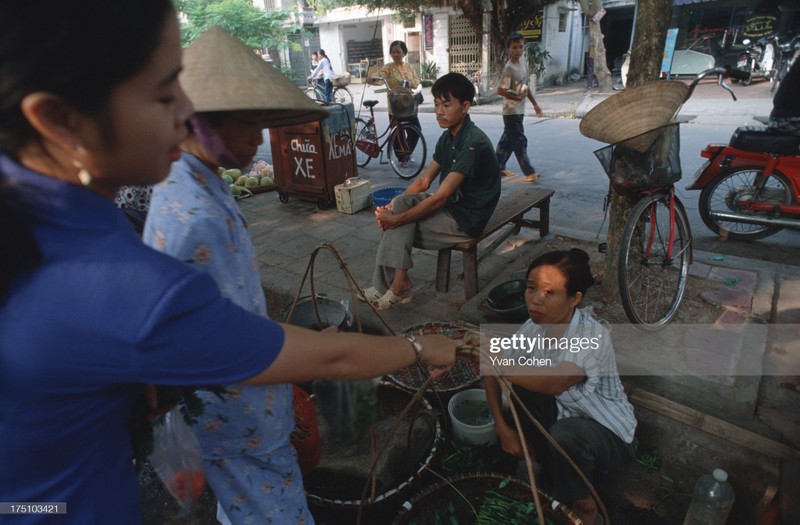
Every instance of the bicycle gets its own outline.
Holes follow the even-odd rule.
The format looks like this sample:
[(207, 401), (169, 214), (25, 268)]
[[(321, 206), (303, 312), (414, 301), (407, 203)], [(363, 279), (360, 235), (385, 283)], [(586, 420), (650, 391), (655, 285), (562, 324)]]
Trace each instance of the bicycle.
[(381, 155), (388, 143), (387, 156), (393, 170), (400, 178), (408, 180), (417, 176), (422, 170), (426, 162), (427, 148), (425, 139), (420, 129), (412, 124), (399, 119), (410, 117), (417, 113), (417, 105), (410, 90), (392, 90), (384, 78), (375, 77), (375, 80), (381, 80), (387, 88), (376, 90), (377, 93), (388, 92), (392, 111), (387, 128), (378, 136), (375, 121), (374, 106), (378, 104), (378, 100), (365, 100), (362, 104), (370, 110), (370, 117), (366, 120), (360, 117), (355, 119), (356, 160), (359, 167), (365, 167), (372, 159)]
[[(609, 193), (606, 198), (606, 209), (612, 192), (637, 196), (638, 200), (631, 210), (619, 241), (618, 270), (618, 284), (622, 306), (628, 318), (640, 328), (649, 332), (661, 329), (675, 317), (685, 292), (689, 266), (692, 261), (692, 235), (685, 207), (675, 193), (674, 184), (681, 178), (679, 128), (679, 122), (672, 121), (685, 101), (689, 99), (699, 81), (709, 75), (717, 74), (717, 84), (729, 91), (736, 101), (732, 90), (722, 82), (723, 78), (738, 74), (729, 68), (720, 67), (701, 72), (688, 87), (681, 82), (669, 83), (660, 81), (628, 90), (614, 97), (628, 96), (622, 104), (610, 104), (611, 109), (619, 111), (629, 107), (633, 112), (633, 104), (649, 105), (659, 89), (663, 94), (668, 87), (675, 110), (667, 118), (670, 122), (630, 138), (615, 142), (594, 152), (610, 179)], [(581, 130), (584, 135), (603, 140), (597, 136), (592, 137), (582, 125)]]
[[(317, 79), (307, 79), (307, 86), (304, 93), (310, 98), (319, 102), (325, 102), (324, 84), (325, 83)], [(345, 86), (338, 86), (334, 85), (332, 95), (332, 101), (340, 104), (353, 103), (353, 96), (349, 89)]]

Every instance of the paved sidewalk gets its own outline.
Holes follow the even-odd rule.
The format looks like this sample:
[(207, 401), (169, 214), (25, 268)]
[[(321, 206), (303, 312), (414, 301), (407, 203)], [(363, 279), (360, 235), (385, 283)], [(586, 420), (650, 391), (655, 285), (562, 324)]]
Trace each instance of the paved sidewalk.
[[(331, 299), (350, 302), (369, 332), (386, 332), (382, 322), (366, 305), (352, 299), (344, 267), (355, 278), (355, 285), (369, 286), (379, 234), (371, 208), (349, 215), (332, 210), (318, 210), (314, 203), (291, 197), (287, 203), (279, 202), (277, 194), (271, 191), (239, 201), (252, 235), (271, 316), (278, 319), (297, 294), (311, 295), (310, 280), (299, 290), (313, 251), (326, 242), (334, 246), (347, 266), (343, 267), (325, 248), (317, 255), (313, 275), (314, 292), (327, 294)], [(687, 359), (727, 367), (731, 374), (705, 378), (659, 378), (648, 386), (640, 381), (635, 386), (690, 406), (714, 406), (705, 413), (729, 422), (770, 442), (782, 444), (777, 449), (798, 458), (800, 427), (797, 416), (800, 387), (798, 381), (800, 366), (799, 338), (780, 340), (766, 336), (756, 339), (721, 339), (712, 352), (687, 354)], [(450, 291), (443, 293), (435, 291), (436, 252), (416, 251), (410, 276), (414, 282), (414, 301), (380, 314), (394, 332), (424, 322), (464, 320), (476, 324), (497, 321), (483, 303), (489, 290), (503, 281), (524, 276), (528, 261), (545, 250), (557, 236), (594, 243), (594, 238), (581, 238), (565, 224), (551, 224), (551, 235), (541, 240), (537, 231), (524, 229), (479, 264), (479, 294), (468, 302), (464, 298), (461, 255), (452, 256)], [(694, 478), (705, 470), (724, 465), (736, 482), (738, 518), (732, 518), (731, 523), (751, 523), (766, 482), (777, 483), (777, 459), (763, 450), (755, 451), (637, 406), (641, 439), (648, 447), (658, 446), (678, 485), (667, 487), (671, 492), (691, 491)], [(697, 252), (692, 270), (694, 276), (712, 282), (733, 283), (705, 295), (706, 302), (726, 308), (716, 324), (750, 327), (781, 323), (797, 326), (800, 322), (800, 267)], [(577, 117), (611, 94), (587, 91), (581, 82), (541, 89), (536, 97), (549, 119)], [(713, 85), (703, 85), (685, 109), (708, 118), (722, 118), (732, 112), (728, 94)], [(771, 102), (760, 85), (737, 89), (737, 95), (751, 101), (746, 111), (768, 113)], [(381, 102), (375, 109), (385, 108), (385, 96), (364, 85), (350, 85), (357, 103), (373, 97)], [(671, 501), (672, 515), (665, 523), (680, 523), (679, 516), (689, 500)], [(476, 113), (501, 113), (501, 103), (495, 102), (470, 109)], [(504, 195), (526, 184), (519, 180), (504, 180)], [(432, 101), (428, 87), (421, 111), (432, 111)], [(621, 480), (614, 490), (621, 495), (634, 489)], [(754, 366), (765, 374), (740, 374), (742, 366)]]
[[(693, 96), (685, 105), (680, 114), (728, 116), (732, 114), (751, 115), (768, 115), (772, 106), (768, 83), (759, 81), (749, 86), (732, 85), (733, 90), (740, 101), (748, 103), (733, 104), (729, 94), (710, 80), (706, 80), (697, 87)], [(542, 108), (546, 118), (580, 118), (599, 103), (619, 91), (603, 92), (597, 89), (587, 89), (584, 80), (574, 82), (568, 82), (559, 86), (538, 87), (534, 97)], [(357, 107), (365, 100), (374, 99), (379, 101), (375, 111), (386, 111), (386, 94), (375, 92), (378, 87), (357, 83), (348, 85)], [(502, 100), (495, 96), (493, 100), (471, 108), (469, 112), (477, 114), (502, 114)], [(429, 88), (423, 88), (424, 103), (419, 107), (419, 112), (433, 112), (433, 101)], [(532, 110), (527, 109), (528, 117), (534, 118)]]

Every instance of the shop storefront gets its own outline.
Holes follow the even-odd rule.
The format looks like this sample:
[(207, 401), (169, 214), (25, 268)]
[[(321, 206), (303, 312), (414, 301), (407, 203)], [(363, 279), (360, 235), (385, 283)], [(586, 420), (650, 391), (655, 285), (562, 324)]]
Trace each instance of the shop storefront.
[(671, 27), (678, 28), (676, 47), (696, 49), (716, 56), (723, 55), (741, 44), (745, 38), (753, 39), (778, 33), (787, 34), (800, 31), (800, 3), (796, 0), (674, 0), (674, 4)]

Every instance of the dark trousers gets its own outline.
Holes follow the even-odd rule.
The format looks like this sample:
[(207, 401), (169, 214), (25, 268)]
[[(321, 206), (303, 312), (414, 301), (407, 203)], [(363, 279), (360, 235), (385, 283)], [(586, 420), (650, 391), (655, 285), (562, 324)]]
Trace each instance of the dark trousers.
[(598, 80), (594, 73), (594, 58), (587, 58), (586, 64), (587, 66), (587, 88), (597, 87), (598, 83)]
[(506, 163), (513, 151), (524, 175), (530, 175), (536, 173), (536, 169), (532, 166), (527, 153), (528, 142), (524, 132), (523, 123), (524, 115), (503, 115), (504, 131), (497, 145), (496, 154), (502, 170), (506, 168)]
[[(627, 444), (610, 430), (594, 420), (583, 418), (566, 418), (557, 420), (557, 405), (553, 396), (533, 392), (514, 386), (515, 390), (531, 413), (548, 431), (556, 442), (562, 447), (590, 481), (594, 483), (599, 473), (605, 472), (622, 465), (628, 460), (635, 457), (635, 448), (633, 444)], [(544, 479), (543, 485), (551, 490), (553, 497), (560, 502), (569, 504), (576, 500), (589, 497), (591, 493), (579, 476), (558, 451), (551, 446), (525, 415), (520, 414), (521, 423), (527, 439), (538, 452)], [(552, 473), (552, 486), (549, 482), (549, 473)], [(550, 455), (542, 452), (549, 449)]]
[(328, 79), (324, 79), (324, 101), (328, 103), (332, 102), (332, 96), (333, 88), (332, 81)]
[[(419, 134), (412, 131), (409, 131), (400, 137), (399, 143), (396, 143), (395, 152), (396, 157), (401, 161), (406, 160), (402, 157), (408, 157), (411, 152), (413, 152), (419, 140)], [(412, 115), (414, 116), (403, 118), (397, 118), (398, 121), (407, 123), (415, 126), (419, 130), (421, 130), (421, 125), (417, 115)]]

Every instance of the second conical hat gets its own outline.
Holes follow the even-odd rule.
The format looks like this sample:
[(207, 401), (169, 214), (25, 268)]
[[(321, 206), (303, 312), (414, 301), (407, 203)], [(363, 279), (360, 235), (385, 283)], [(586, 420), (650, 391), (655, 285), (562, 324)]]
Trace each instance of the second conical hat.
[(184, 68), (180, 77), (181, 85), (194, 105), (196, 112), (206, 112), (248, 110), (267, 110), (271, 114), (267, 126), (275, 127), (324, 119), (329, 113), (308, 97), (286, 77), (256, 54), (253, 50), (218, 26), (214, 26), (206, 31), (184, 50), (183, 61)]
[[(670, 123), (686, 99), (689, 89), (687, 85), (678, 81), (663, 81), (659, 80), (628, 89), (601, 102), (586, 114), (581, 120), (579, 128), (582, 135), (610, 144), (626, 141), (626, 146), (641, 151), (648, 149), (657, 135), (647, 133)], [(629, 141), (635, 137), (640, 137), (636, 141)]]

